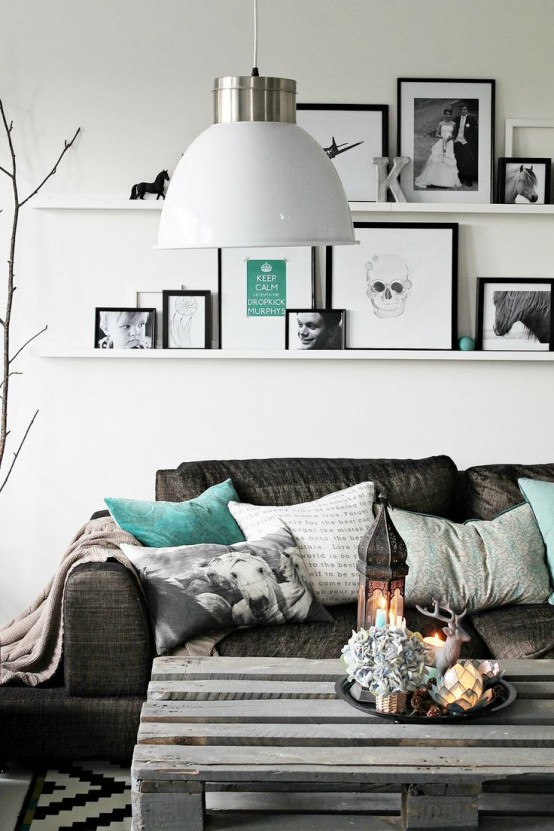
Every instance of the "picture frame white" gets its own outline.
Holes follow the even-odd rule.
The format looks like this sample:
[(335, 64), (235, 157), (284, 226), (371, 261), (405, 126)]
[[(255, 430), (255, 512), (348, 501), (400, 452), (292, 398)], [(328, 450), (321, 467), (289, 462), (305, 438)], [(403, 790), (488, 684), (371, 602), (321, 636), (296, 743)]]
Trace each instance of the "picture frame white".
[[(219, 249), (219, 343), (222, 350), (243, 350), (284, 349), (287, 308), (305, 308), (314, 306), (314, 274), (315, 252), (312, 247), (239, 248)], [(267, 271), (260, 270), (263, 265), (270, 266)]]
[[(397, 78), (398, 116), (398, 156), (410, 157), (411, 161), (400, 173), (400, 185), (408, 202), (468, 204), (466, 203), (491, 203), (493, 199), (493, 171), (495, 124), (495, 81), (490, 79)], [(442, 165), (443, 177), (425, 177), (427, 165), (436, 161), (439, 168), (441, 144), (444, 149), (443, 156), (451, 165)], [(460, 135), (461, 115), (465, 115), (464, 135)], [(451, 154), (455, 155), (453, 168)], [(450, 131), (445, 127), (447, 119)], [(448, 109), (452, 115), (445, 115)]]
[(515, 128), (537, 128), (554, 129), (554, 119), (536, 118), (505, 118), (505, 157), (513, 157), (514, 135)]
[(451, 350), (457, 347), (457, 273), (458, 223), (426, 223), (354, 222), (355, 235), (360, 245), (327, 247), (327, 268), (326, 305), (329, 309), (344, 308), (347, 316), (346, 349), (360, 349)]
[(366, 104), (319, 104), (298, 102), (297, 107), (297, 123), (319, 143), (332, 161), (341, 179), (348, 201), (353, 202), (377, 202), (377, 173), (372, 161), (374, 157), (388, 156), (388, 126), (389, 110), (388, 105)]

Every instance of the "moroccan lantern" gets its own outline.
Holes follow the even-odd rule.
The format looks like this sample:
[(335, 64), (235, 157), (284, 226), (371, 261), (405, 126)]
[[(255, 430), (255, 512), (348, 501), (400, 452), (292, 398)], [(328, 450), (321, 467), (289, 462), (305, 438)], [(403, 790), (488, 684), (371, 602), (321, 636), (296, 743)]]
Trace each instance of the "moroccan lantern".
[(360, 574), (357, 627), (367, 629), (372, 626), (402, 626), (404, 614), (405, 580), (408, 570), (406, 545), (393, 524), (389, 511), (387, 497), (383, 494), (378, 498), (379, 506), (376, 518), (366, 534), (359, 543), (357, 569)]

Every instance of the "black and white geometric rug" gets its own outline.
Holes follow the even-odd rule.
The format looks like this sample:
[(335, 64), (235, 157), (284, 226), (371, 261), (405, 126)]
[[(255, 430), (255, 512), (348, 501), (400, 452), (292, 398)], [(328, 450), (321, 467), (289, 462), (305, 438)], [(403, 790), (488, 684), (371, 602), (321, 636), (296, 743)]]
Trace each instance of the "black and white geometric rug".
[(129, 768), (122, 767), (104, 762), (77, 762), (70, 765), (36, 772), (27, 801), (23, 809), (17, 831), (98, 831), (131, 831), (131, 781)]

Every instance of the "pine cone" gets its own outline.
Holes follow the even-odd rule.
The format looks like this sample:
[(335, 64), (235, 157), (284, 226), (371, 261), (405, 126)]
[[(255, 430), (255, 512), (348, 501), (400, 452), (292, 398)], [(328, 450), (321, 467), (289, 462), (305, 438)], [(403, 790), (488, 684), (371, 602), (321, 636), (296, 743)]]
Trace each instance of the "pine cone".
[(427, 712), (427, 717), (432, 718), (438, 718), (442, 716), (442, 711), (439, 705), (434, 704), (429, 707), (429, 708)]

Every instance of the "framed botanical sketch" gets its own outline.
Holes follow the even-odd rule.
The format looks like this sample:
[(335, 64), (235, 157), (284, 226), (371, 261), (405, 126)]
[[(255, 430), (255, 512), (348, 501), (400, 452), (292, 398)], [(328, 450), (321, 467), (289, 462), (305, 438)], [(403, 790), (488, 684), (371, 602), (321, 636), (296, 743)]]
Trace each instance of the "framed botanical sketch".
[(326, 350), (341, 350), (345, 348), (345, 310), (315, 309), (291, 309), (286, 311), (286, 332), (285, 349), (290, 350), (307, 350), (311, 351)]
[(297, 124), (315, 138), (333, 162), (340, 177), (349, 201), (377, 201), (377, 180), (376, 169), (372, 162), (373, 157), (388, 156), (388, 105), (340, 104), (323, 104), (297, 103)]
[(346, 349), (396, 349), (447, 350), (455, 348), (457, 317), (457, 267), (458, 225), (454, 223), (413, 223), (353, 222), (358, 245), (327, 248), (327, 304), (329, 308), (345, 308), (348, 318)]
[(412, 163), (404, 168), (400, 176), (401, 187), (408, 201), (417, 202), (488, 203), (492, 202), (495, 98), (495, 80), (458, 79), (399, 78), (397, 84), (398, 106), (398, 155), (410, 157)]
[(156, 344), (156, 308), (120, 307), (96, 307), (95, 315), (94, 347), (104, 349), (154, 349)]
[(507, 204), (546, 204), (550, 202), (551, 158), (507, 157), (498, 158), (498, 187), (497, 202)]
[(172, 349), (206, 349), (211, 347), (211, 292), (206, 290), (163, 290), (163, 348)]
[(481, 350), (546, 351), (554, 351), (554, 331), (552, 311), (552, 296), (554, 284), (554, 278), (479, 278), (477, 288), (477, 327), (476, 348)]
[(285, 341), (287, 308), (311, 308), (314, 303), (314, 249), (310, 247), (273, 248), (233, 248), (220, 250), (219, 295), (220, 347), (224, 349), (283, 349)]

